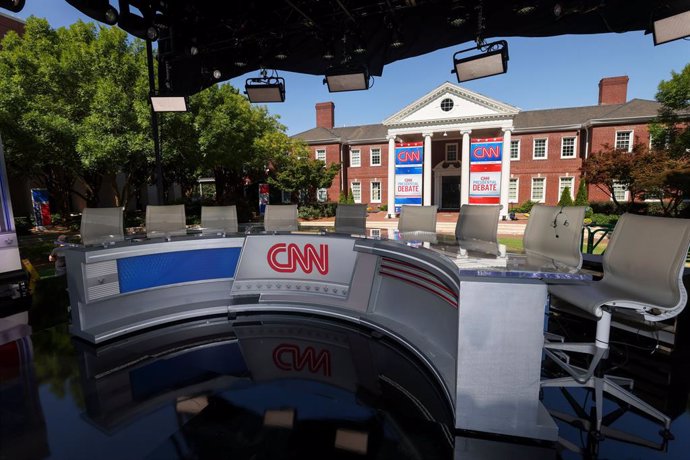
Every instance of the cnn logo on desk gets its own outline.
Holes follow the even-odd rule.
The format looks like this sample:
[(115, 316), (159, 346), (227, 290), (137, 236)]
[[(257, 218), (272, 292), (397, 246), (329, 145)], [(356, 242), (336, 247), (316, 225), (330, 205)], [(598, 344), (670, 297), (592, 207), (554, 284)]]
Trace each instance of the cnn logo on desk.
[(313, 347), (308, 346), (303, 349), (296, 345), (283, 343), (274, 348), (272, 356), (274, 364), (277, 368), (286, 371), (301, 371), (306, 370), (313, 374), (322, 374), (326, 377), (331, 377), (331, 353), (327, 350), (322, 350), (318, 353)]
[(327, 244), (320, 244), (318, 251), (313, 244), (305, 244), (301, 249), (299, 245), (293, 243), (279, 243), (270, 247), (267, 253), (267, 261), (272, 270), (281, 273), (295, 273), (299, 267), (303, 273), (311, 274), (314, 269), (323, 276), (329, 274), (329, 249)]

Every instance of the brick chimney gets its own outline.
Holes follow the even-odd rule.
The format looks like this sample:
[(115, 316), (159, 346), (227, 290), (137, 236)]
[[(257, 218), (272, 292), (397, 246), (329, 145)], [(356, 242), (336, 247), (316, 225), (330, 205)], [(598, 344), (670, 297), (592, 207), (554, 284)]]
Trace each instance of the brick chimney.
[(334, 126), (334, 107), (335, 107), (333, 102), (322, 102), (316, 104), (316, 126), (328, 129), (332, 129)]
[(609, 77), (601, 79), (599, 83), (599, 98), (598, 105), (617, 104), (622, 104), (627, 102), (627, 87), (629, 79), (628, 76), (618, 76), (616, 77)]

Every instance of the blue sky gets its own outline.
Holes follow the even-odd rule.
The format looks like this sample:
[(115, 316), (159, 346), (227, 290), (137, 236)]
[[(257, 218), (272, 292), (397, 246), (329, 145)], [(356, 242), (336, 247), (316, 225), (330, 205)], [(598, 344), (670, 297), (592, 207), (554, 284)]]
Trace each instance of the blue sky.
[[(653, 99), (659, 82), (671, 78), (671, 71), (679, 72), (690, 60), (690, 41), (682, 40), (654, 47), (651, 36), (638, 32), (622, 34), (609, 34), (578, 36), (570, 35), (540, 39), (528, 38), (507, 38), (510, 56), (508, 73), (462, 84), (466, 88), (525, 110), (533, 109), (595, 105), (598, 97), (598, 82), (602, 77), (629, 75), (628, 98)], [(331, 101), (335, 103), (335, 126), (346, 126), (378, 123), (446, 81), (457, 81), (451, 73), (453, 52), (466, 48), (466, 44), (391, 64), (385, 67), (382, 77), (376, 78), (373, 88), (367, 91), (330, 94), (322, 83), (323, 77), (281, 72), (286, 81), (286, 103), (267, 105), (270, 112), (278, 115), (290, 135), (315, 127), (314, 105), (318, 102)], [(46, 18), (53, 27), (69, 26), (79, 18), (89, 20), (63, 0), (27, 0), (25, 9), (17, 15), (22, 18), (34, 15)], [(258, 71), (229, 81), (237, 87), (242, 88), (247, 77), (256, 76)]]

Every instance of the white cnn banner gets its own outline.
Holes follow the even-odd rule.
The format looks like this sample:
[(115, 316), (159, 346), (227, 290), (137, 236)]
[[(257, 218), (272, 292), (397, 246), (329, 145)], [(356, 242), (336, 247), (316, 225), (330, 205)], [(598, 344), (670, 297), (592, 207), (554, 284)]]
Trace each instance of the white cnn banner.
[(492, 171), (483, 171), (481, 172), (472, 172), (470, 176), (470, 182), (471, 186), (470, 191), (471, 195), (480, 196), (496, 196), (500, 195), (500, 189), (501, 171), (494, 172)]
[(404, 175), (396, 174), (396, 185), (395, 196), (420, 196), (422, 193), (422, 174), (402, 174)]

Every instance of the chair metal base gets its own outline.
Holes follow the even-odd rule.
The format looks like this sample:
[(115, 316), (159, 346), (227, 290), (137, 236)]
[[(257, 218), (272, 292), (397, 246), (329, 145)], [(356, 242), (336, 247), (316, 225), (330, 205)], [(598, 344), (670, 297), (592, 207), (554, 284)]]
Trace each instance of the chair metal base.
[(564, 377), (546, 380), (541, 383), (541, 387), (574, 387), (589, 388), (594, 390), (594, 394), (596, 409), (596, 432), (600, 432), (602, 427), (603, 408), (604, 392), (605, 392), (639, 410), (660, 421), (664, 426), (666, 431), (670, 430), (671, 418), (623, 388), (622, 385), (629, 386), (632, 390), (633, 380), (628, 378), (614, 376), (592, 377), (584, 383), (578, 382), (574, 377)]

